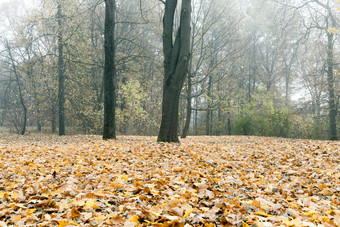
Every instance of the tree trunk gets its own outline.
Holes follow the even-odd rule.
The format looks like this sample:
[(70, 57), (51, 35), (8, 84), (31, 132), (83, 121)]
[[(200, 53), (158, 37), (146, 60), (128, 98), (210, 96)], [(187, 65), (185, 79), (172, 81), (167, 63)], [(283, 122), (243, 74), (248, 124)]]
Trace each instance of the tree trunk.
[(211, 130), (212, 124), (211, 126), (212, 110), (210, 109), (211, 107), (211, 99), (212, 81), (212, 77), (213, 76), (209, 75), (208, 80), (207, 97), (208, 100), (207, 101), (208, 105), (207, 106), (206, 125), (206, 135), (210, 135), (211, 134)]
[(232, 131), (231, 118), (231, 113), (230, 111), (231, 107), (231, 103), (229, 98), (228, 100), (228, 104), (227, 119), (227, 133), (228, 135), (232, 135)]
[(334, 78), (333, 71), (333, 46), (334, 48), (333, 38), (334, 34), (332, 33), (327, 33), (328, 40), (327, 61), (328, 70), (327, 73), (328, 88), (329, 96), (329, 108), (330, 128), (330, 140), (337, 140), (337, 136), (336, 119), (337, 112), (335, 98)]
[(115, 0), (105, 0), (105, 28), (104, 33), (105, 41), (104, 45), (105, 53), (104, 81), (104, 123), (103, 138), (104, 140), (116, 138), (115, 127), (115, 77), (116, 73), (115, 62), (115, 39), (114, 35), (115, 31), (115, 18), (116, 4)]
[(192, 111), (192, 93), (192, 83), (190, 75), (188, 77), (188, 83), (187, 100), (187, 105), (186, 120), (185, 125), (183, 129), (183, 132), (181, 138), (186, 138), (187, 136), (190, 124)]
[(63, 48), (63, 33), (62, 29), (63, 25), (62, 20), (62, 5), (59, 1), (58, 4), (58, 13), (57, 11), (58, 27), (59, 31), (58, 32), (58, 83), (58, 95), (59, 115), (59, 135), (65, 135), (65, 95), (64, 90), (65, 92), (65, 88), (64, 81), (65, 83), (64, 69)]
[(42, 125), (40, 120), (37, 120), (37, 131), (40, 132), (42, 131)]
[[(196, 109), (194, 112), (194, 134), (197, 135), (198, 135), (198, 110)], [(197, 96), (195, 99), (195, 106), (196, 108), (198, 107), (197, 104), (198, 100), (197, 102)]]
[(57, 111), (56, 104), (53, 102), (51, 110), (51, 115), (52, 113), (51, 120), (51, 129), (52, 133), (55, 133), (56, 131), (56, 115)]
[(160, 129), (158, 137), (158, 142), (179, 142), (177, 133), (178, 127), (178, 120), (179, 98), (185, 77), (187, 73), (190, 54), (190, 34), (191, 4), (191, 0), (182, 0), (182, 6), (180, 20), (180, 26), (176, 35), (175, 42), (173, 42), (173, 35), (174, 17), (177, 4), (177, 0), (166, 0), (163, 21), (163, 42), (164, 64), (163, 100), (162, 105), (162, 117)]
[[(127, 108), (127, 102), (126, 98), (122, 95), (120, 98), (121, 102), (120, 109), (123, 119), (123, 120), (120, 125), (119, 130), (120, 133), (125, 134), (128, 132), (129, 124), (129, 116), (123, 111), (128, 111)], [(128, 80), (126, 76), (123, 76), (122, 80), (121, 81), (122, 86), (127, 85)]]
[(23, 109), (23, 118), (22, 127), (19, 134), (24, 135), (26, 131), (27, 117), (27, 109), (24, 101), (22, 89), (20, 81), (19, 74), (17, 70), (17, 66), (15, 65), (14, 58), (13, 59), (11, 48), (7, 40), (6, 41), (6, 45), (10, 59), (15, 77), (15, 81), (16, 81), (18, 87), (20, 103)]

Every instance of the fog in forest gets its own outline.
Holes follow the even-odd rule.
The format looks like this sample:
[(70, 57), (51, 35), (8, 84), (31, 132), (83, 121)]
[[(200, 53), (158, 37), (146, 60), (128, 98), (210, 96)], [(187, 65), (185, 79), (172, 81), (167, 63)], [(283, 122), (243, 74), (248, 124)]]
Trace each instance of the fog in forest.
[[(339, 44), (340, 3), (335, 0), (192, 0), (191, 7), (190, 57), (183, 87), (180, 91), (178, 113), (178, 135), (249, 135), (317, 139), (338, 139), (340, 124), (339, 106), (340, 96), (340, 51)], [(66, 134), (102, 134), (104, 121), (104, 68), (105, 64), (104, 45), (105, 5), (103, 0), (50, 0), (12, 1), (0, 0), (0, 133), (14, 133), (23, 134), (32, 133), (59, 134), (61, 118), (64, 124)], [(164, 71), (163, 34), (163, 19), (166, 0), (116, 0), (115, 25), (115, 113), (116, 131), (118, 135), (157, 135), (161, 124)], [(175, 40), (181, 9), (180, 5), (176, 8), (173, 35)]]

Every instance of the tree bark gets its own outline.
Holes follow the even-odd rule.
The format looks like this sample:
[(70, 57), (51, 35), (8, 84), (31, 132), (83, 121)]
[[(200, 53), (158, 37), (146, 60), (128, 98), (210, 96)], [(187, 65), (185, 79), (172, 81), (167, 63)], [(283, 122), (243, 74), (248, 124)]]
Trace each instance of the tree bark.
[(190, 26), (191, 14), (191, 0), (182, 0), (182, 6), (180, 20), (180, 26), (176, 35), (175, 41), (173, 43), (173, 35), (174, 17), (177, 4), (177, 0), (166, 0), (163, 21), (163, 42), (164, 64), (163, 98), (162, 107), (162, 117), (160, 129), (158, 137), (158, 142), (179, 142), (177, 133), (178, 127), (178, 120), (179, 98), (185, 77), (187, 73), (190, 54), (190, 36), (191, 30)]
[(62, 18), (63, 20), (62, 11), (62, 5), (59, 1), (58, 4), (58, 9), (57, 13), (58, 29), (59, 29), (58, 34), (58, 95), (59, 115), (59, 135), (65, 135), (65, 92), (64, 94), (65, 88), (65, 80), (64, 69), (63, 48), (63, 30), (62, 32), (63, 23)]
[(56, 102), (53, 102), (51, 110), (51, 132), (54, 133), (56, 132), (56, 125), (57, 111), (57, 107), (55, 103)]
[(188, 80), (187, 103), (186, 117), (185, 126), (184, 126), (181, 138), (186, 138), (187, 136), (190, 124), (192, 111), (192, 93), (192, 83), (190, 75), (188, 75)]
[(333, 57), (334, 59), (333, 52), (334, 45), (333, 40), (334, 34), (330, 33), (327, 33), (328, 40), (327, 59), (327, 68), (328, 66), (327, 75), (328, 86), (329, 98), (329, 108), (330, 128), (330, 140), (337, 140), (337, 136), (336, 119), (337, 112), (335, 98), (334, 78), (333, 71)]
[(105, 41), (104, 45), (105, 53), (104, 80), (104, 121), (103, 140), (116, 139), (115, 124), (115, 77), (116, 73), (115, 60), (115, 35), (114, 37), (115, 29), (115, 22), (116, 0), (105, 0), (105, 28), (104, 33)]
[(206, 135), (211, 135), (212, 129), (211, 121), (212, 117), (211, 102), (212, 96), (211, 92), (212, 88), (212, 75), (209, 75), (208, 80), (207, 97), (207, 107), (206, 124)]

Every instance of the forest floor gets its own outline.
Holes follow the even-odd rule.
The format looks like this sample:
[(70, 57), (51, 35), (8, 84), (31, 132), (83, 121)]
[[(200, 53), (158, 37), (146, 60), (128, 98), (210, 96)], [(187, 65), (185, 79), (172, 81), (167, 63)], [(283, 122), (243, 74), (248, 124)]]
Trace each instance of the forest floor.
[(308, 226), (340, 226), (340, 142), (297, 140), (274, 138), (235, 136), (211, 137), (191, 137), (182, 140), (180, 144), (169, 144), (157, 143), (155, 137), (120, 136), (116, 141), (102, 141), (99, 136), (67, 136), (61, 137), (32, 135), (26, 136), (0, 135), (0, 227), (17, 225), (34, 226), (103, 226), (107, 225), (130, 226)]

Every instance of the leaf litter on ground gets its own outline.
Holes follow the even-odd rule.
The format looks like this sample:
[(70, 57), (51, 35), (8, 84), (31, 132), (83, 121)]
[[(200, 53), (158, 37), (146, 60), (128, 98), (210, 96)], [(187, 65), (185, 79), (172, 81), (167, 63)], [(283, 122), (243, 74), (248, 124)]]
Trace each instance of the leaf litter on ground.
[(63, 137), (34, 135), (24, 136), (2, 135), (0, 141), (0, 226), (106, 226), (110, 225), (125, 226), (307, 226), (340, 226), (340, 142), (299, 140), (260, 137), (232, 136), (208, 137), (200, 136), (183, 139), (181, 144), (157, 143), (155, 137), (121, 136), (116, 140), (104, 141), (98, 136), (67, 136)]

